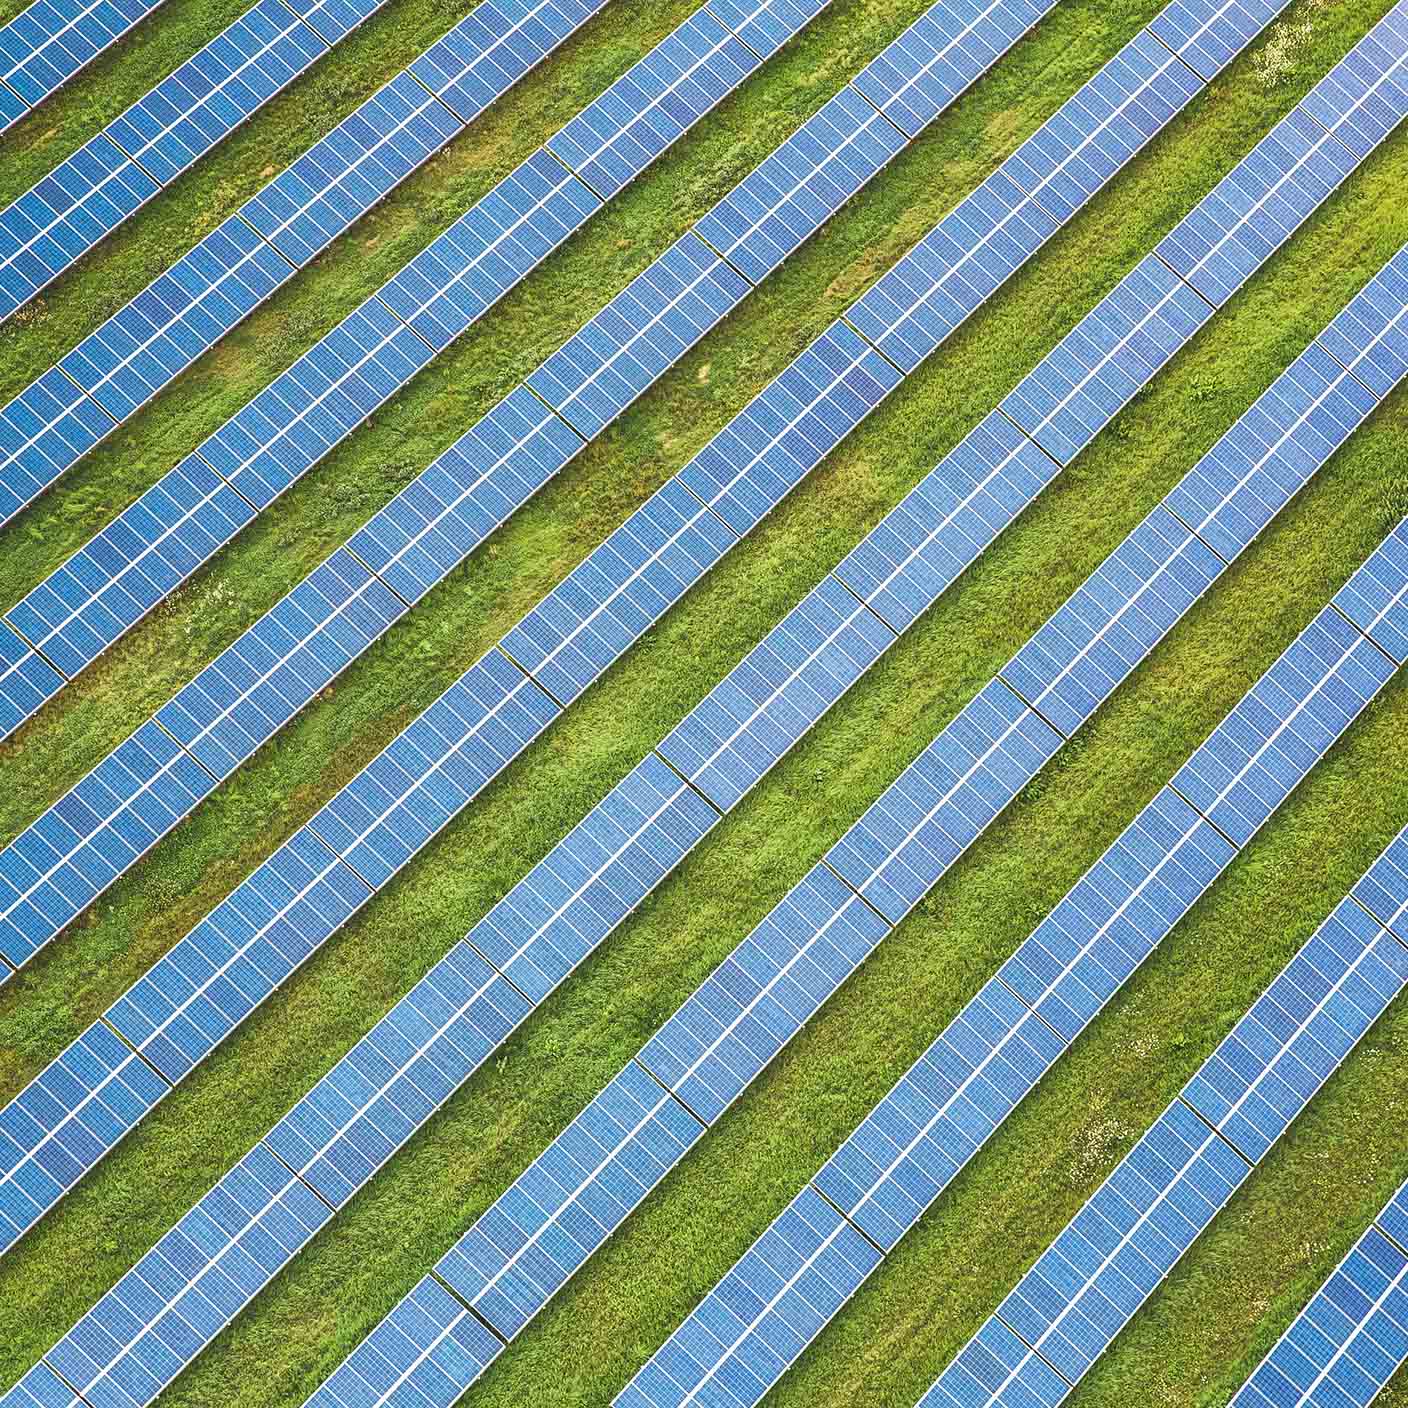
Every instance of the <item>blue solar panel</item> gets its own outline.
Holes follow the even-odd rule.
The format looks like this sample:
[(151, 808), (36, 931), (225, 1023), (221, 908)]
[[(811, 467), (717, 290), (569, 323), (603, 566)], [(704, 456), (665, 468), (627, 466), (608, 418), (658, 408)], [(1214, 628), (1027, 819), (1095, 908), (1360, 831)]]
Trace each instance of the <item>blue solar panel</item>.
[[(1300, 105), (1281, 121), (1159, 244), (1157, 254), (1212, 304), (1221, 306), (1262, 263), (1316, 210), (1366, 153), (1351, 153)], [(1313, 91), (1318, 94), (1333, 86), (1341, 72), (1376, 41), (1373, 31)]]
[(0, 1112), (0, 1251), (7, 1250), (133, 1126), (165, 1095), (169, 1087), (102, 1022), (95, 1022)]
[(747, 46), (763, 59), (769, 58), (823, 9), (830, 0), (707, 0), (710, 13), (741, 38)]
[(832, 98), (696, 224), (698, 235), (755, 284), (770, 274), (907, 144), (899, 132), (849, 85)]
[(254, 517), (252, 507), (202, 460), (193, 454), (145, 493), (87, 545), (7, 611), (5, 618), (71, 678), (196, 569), (209, 554)]
[(835, 575), (896, 630), (904, 630), (924, 612), (1058, 473), (1060, 467), (1002, 413), (993, 410), (866, 537), (835, 570)]
[(505, 1338), (515, 1336), (622, 1222), (704, 1133), (704, 1127), (637, 1065), (629, 1063), (435, 1266), (435, 1273)]
[(1002, 982), (1067, 1041), (1073, 1041), (1237, 855), (1236, 848), (1170, 787), (1163, 788), (998, 971)]
[(1286, 5), (1272, 0), (1176, 0), (1150, 22), (1148, 29), (1173, 50), (1206, 81), (1211, 81)]
[(36, 0), (0, 29), (0, 131), (43, 101), (158, 6), (163, 0)]
[(673, 244), (566, 343), (526, 379), (526, 384), (589, 440), (596, 436), (708, 331), (720, 322), (752, 289), (749, 283), (714, 254), (692, 231)]
[(900, 373), (839, 319), (739, 413), (679, 472), (678, 479), (741, 536), (747, 533), (901, 381)]
[(1403, 942), (1408, 943), (1408, 835), (1400, 834), (1353, 890), (1353, 896), (1386, 926), (1395, 931)]
[(711, 1126), (889, 932), (891, 927), (862, 902), (823, 864), (808, 873), (643, 1047), (637, 1060)]
[(104, 129), (115, 145), (161, 185), (168, 184), (328, 50), (328, 42), (320, 39), (282, 0), (258, 0), (254, 6)]
[(1359, 157), (1367, 156), (1408, 113), (1408, 14), (1397, 4), (1306, 99), (1301, 107)]
[(1002, 411), (1063, 465), (1071, 462), (1212, 315), (1213, 310), (1157, 257), (1151, 254), (1141, 261), (1002, 402)]
[(1401, 1220), (1408, 1201), (1403, 1189), (1364, 1234), (1235, 1397), (1229, 1408), (1366, 1408), (1408, 1357), (1408, 1260), (1401, 1243), (1381, 1230), (1391, 1221)]
[(828, 576), (701, 701), (658, 747), (657, 751), (723, 811), (729, 810), (765, 774), (868, 669), (897, 636), (835, 578)]
[(373, 892), (306, 825), (289, 838), (104, 1014), (105, 1020), (172, 1084), (183, 1078), (306, 958), (363, 905)]
[(533, 1005), (463, 941), (427, 973), (268, 1134), (263, 1143), (334, 1208), (341, 1207), (485, 1059), (528, 1014)]
[(1160, 505), (1119, 546), (1001, 671), (999, 676), (1049, 722), (1069, 738), (1091, 716), (1218, 577), (1226, 564)]
[(1342, 902), (1233, 1029), (1184, 1089), (1181, 1097), (1251, 1162), (1259, 1162), (1371, 1025), (1408, 983), (1408, 951), (1350, 898)]
[(310, 820), (309, 826), (367, 882), (379, 889), (559, 713), (557, 706), (498, 652), (491, 650), (402, 732)]
[[(61, 369), (118, 423), (128, 418), (292, 275), (293, 269), (236, 214), (228, 219), (59, 362)], [(73, 443), (65, 454), (47, 454), (34, 473), (42, 488), (80, 458), (89, 445)], [(94, 440), (113, 428), (100, 420)]]
[(502, 522), (566, 464), (584, 442), (530, 392), (520, 386), (442, 454), (349, 540), (349, 549), (413, 605), (454, 568)]
[(603, 199), (611, 198), (761, 64), (762, 60), (712, 16), (706, 6), (690, 17), (546, 143), (544, 147)]
[(1408, 320), (1405, 316), (1405, 306), (1408, 302), (1408, 250), (1400, 250), (1318, 337), (1317, 342), (1380, 397), (1386, 395), (1408, 370)]
[(0, 411), (0, 521), (10, 518), (111, 429), (113, 423), (61, 370), (51, 368)]
[(1066, 1045), (996, 978), (985, 985), (824, 1165), (813, 1184), (875, 1242), (889, 1252), (1064, 1050)]
[(1055, 1370), (1030, 1353), (1025, 1343), (995, 1316), (988, 1321), (920, 1400), (919, 1408), (978, 1408), (984, 1404), (1005, 1402), (1000, 1395), (1010, 1384), (1013, 1396), (1013, 1408), (1054, 1408), (1063, 1401), (1070, 1388)]
[(213, 774), (223, 781), (407, 609), (388, 587), (345, 549), (338, 550), (157, 712), (156, 719)]
[(1333, 608), (1324, 609), (1177, 774), (1172, 785), (1238, 845), (1243, 846), (1394, 672), (1394, 666)]
[(827, 854), (826, 862), (890, 921), (898, 923), (1065, 741), (998, 681), (993, 681), (957, 716)]
[(614, 1402), (624, 1408), (673, 1407), (695, 1392), (700, 1402), (756, 1402), (851, 1295), (880, 1260), (880, 1254), (808, 1184)]
[(307, 1408), (346, 1408), (351, 1403), (363, 1408), (382, 1403), (393, 1408), (451, 1408), (463, 1391), (502, 1351), (503, 1345), (433, 1277), (425, 1277), (307, 1402)]
[(988, 68), (1016, 39), (1052, 8), (1056, 0), (1023, 0), (1007, 5), (984, 4), (981, 0), (963, 0), (930, 9), (862, 71), (853, 86), (912, 139), (969, 83)]
[(407, 67), (409, 72), (468, 124), (537, 63), (604, 6), (603, 0), (486, 0)]
[(899, 367), (911, 372), (1060, 226), (1000, 169), (951, 212), (923, 240), (878, 281), (847, 313), (845, 318)]
[(379, 8), (383, 0), (285, 0), (331, 47)]
[(637, 641), (737, 540), (719, 519), (675, 478), (658, 491), (503, 638), (503, 649), (564, 706), (571, 703)]
[(0, 853), (0, 952), (18, 966), (27, 960), (110, 883), (215, 788), (215, 780), (155, 724), (146, 723)]
[[(8, 316), (100, 238), (123, 221), (159, 189), (158, 183), (119, 149), (108, 135), (100, 133), (7, 208), (0, 212), (0, 319)], [(289, 23), (299, 25), (290, 14)]]
[(331, 1211), (261, 1143), (224, 1177), (46, 1355), (46, 1361), (91, 1403), (149, 1402), (191, 1361), (332, 1215)]
[(1400, 665), (1408, 661), (1408, 519), (1400, 523), (1373, 557), (1346, 585), (1335, 598), (1334, 605)]
[(328, 135), (305, 152), (241, 208), (241, 216), (294, 265), (303, 266), (437, 150), (463, 129), (464, 124), (407, 72), (402, 72), (370, 97)]
[(0, 623), (0, 737), (6, 736), (33, 714), (65, 684), (64, 678), (11, 629)]
[[(994, 1317), (1032, 1347), (1027, 1358), (1046, 1362), (1029, 1370), (1025, 1359), (1011, 1369), (1001, 1389), (963, 1402), (1016, 1405), (1025, 1401), (1020, 1388), (1030, 1373), (1041, 1379), (1046, 1365), (1056, 1369), (1069, 1383), (1076, 1383), (1250, 1173), (1252, 1168), (1179, 1100), (1173, 1102), (1004, 1301)], [(925, 1404), (951, 1402), (943, 1396), (926, 1395)]]
[(0, 1408), (89, 1408), (82, 1399), (69, 1388), (41, 1361), (28, 1372), (22, 1380), (0, 1398)]
[(390, 308), (438, 352), (448, 345), (600, 208), (602, 202), (544, 150), (537, 151), (506, 177), (379, 291), (375, 298)]
[(652, 753), (639, 764), (470, 931), (469, 942), (536, 1002), (553, 990), (669, 872), (717, 822), (719, 814)]
[(1235, 558), (1359, 425), (1378, 402), (1316, 342), (1301, 355), (1164, 500), (1165, 506), (1227, 560)]
[(1002, 174), (1038, 202), (1042, 209), (1064, 223), (1204, 87), (1181, 61), (1147, 31), (1142, 31), (1001, 165)]

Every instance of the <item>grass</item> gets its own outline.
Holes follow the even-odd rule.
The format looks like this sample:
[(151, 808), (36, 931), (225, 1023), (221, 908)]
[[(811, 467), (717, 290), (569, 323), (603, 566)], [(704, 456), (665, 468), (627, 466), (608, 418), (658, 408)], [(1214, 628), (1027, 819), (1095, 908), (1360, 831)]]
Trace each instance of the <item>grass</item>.
[[(1393, 139), (165, 1396), (178, 1405), (297, 1405), (1408, 235), (1408, 138)], [(1301, 1), (415, 864), (248, 1023), (0, 1267), (0, 1385), (14, 1379), (845, 551), (1388, 6), (1387, 0)], [(1391, 527), (1408, 481), (1408, 394), (1398, 392), (792, 1045), (485, 1379), (471, 1401), (494, 1404), (604, 1404)], [(495, 638), (1158, 8), (1141, 0), (1070, 0), (846, 212), (0, 997), (0, 1095), (9, 1096)], [(1408, 816), (1408, 683), (1384, 695), (942, 1199), (773, 1395), (774, 1403), (910, 1405)], [(0, 755), (0, 834), (10, 837), (597, 306), (923, 6), (898, 0), (839, 4)], [(1408, 1009), (1391, 1010), (1073, 1399), (1079, 1405), (1221, 1405), (1408, 1169)], [(6, 591), (17, 595), (529, 149), (598, 84), (691, 7), (639, 3), (632, 24), (611, 11), (1, 538)], [(42, 320), (0, 337), (7, 389), (92, 325), (84, 311), (102, 276), (139, 282), (143, 243), (161, 238), (166, 197), (57, 287)]]

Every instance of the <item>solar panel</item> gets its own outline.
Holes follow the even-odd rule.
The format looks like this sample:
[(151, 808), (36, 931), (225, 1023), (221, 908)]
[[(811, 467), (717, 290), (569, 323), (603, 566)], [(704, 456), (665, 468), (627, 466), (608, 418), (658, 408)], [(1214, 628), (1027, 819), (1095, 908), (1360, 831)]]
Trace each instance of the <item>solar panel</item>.
[(897, 636), (835, 578), (828, 576), (706, 696), (656, 750), (724, 812), (732, 808), (742, 797), (872, 665)]
[(352, 28), (380, 6), (381, 0), (331, 0), (308, 7), (303, 18), (281, 0), (261, 0), (86, 144), (0, 214), (0, 317), (8, 316), (316, 61)]
[(706, 5), (683, 23), (644, 58), (546, 142), (545, 149), (579, 177), (602, 201), (612, 198), (760, 65), (762, 59), (715, 18)]
[(1233, 1399), (1229, 1408), (1366, 1408), (1408, 1357), (1408, 1188), (1399, 1189)]
[(638, 1205), (666, 1170), (675, 1165), (704, 1132), (704, 1126), (637, 1065), (628, 1064), (515, 1184), (438, 1263), (434, 1272), (506, 1339), (514, 1336)]
[(826, 0), (778, 0), (768, 4), (763, 0), (708, 0), (711, 14), (741, 39), (752, 51), (765, 60), (771, 57), (825, 7)]
[(127, 419), (385, 195), (602, 7), (606, 0), (538, 0), (523, 4), (484, 0), (454, 30), (372, 96), (59, 362), (64, 374), (51, 370), (0, 413), (0, 521), (10, 517), (57, 479), (113, 428), (101, 410), (118, 422)]
[(1230, 4), (1223, 0), (1176, 0), (1149, 24), (1149, 30), (1172, 49), (1207, 82), (1215, 78), (1283, 7), (1264, 0), (1236, 0)]
[(998, 680), (993, 681), (963, 710), (826, 854), (827, 864), (893, 923), (898, 923), (1065, 741)]
[(648, 755), (570, 834), (547, 854), (470, 932), (469, 942), (536, 1003), (549, 994), (674, 867), (717, 822), (720, 815), (654, 755)]
[(10, 628), (0, 628), (0, 736), (9, 734), (63, 687), (64, 678)]
[(162, 4), (162, 0), (36, 0), (0, 29), (0, 132), (38, 106), (91, 61)]
[(715, 1395), (729, 1394), (740, 1403), (755, 1402), (854, 1292), (881, 1258), (875, 1248), (808, 1184), (653, 1359), (612, 1402), (631, 1408), (689, 1402), (716, 1364), (726, 1366), (716, 1375)]
[(1408, 944), (1408, 839), (1400, 836), (1387, 849), (1352, 892), (1354, 898), (1404, 942)]
[(425, 1277), (308, 1401), (310, 1408), (347, 1408), (348, 1404), (383, 1402), (413, 1408), (451, 1408), (462, 1391), (461, 1385), (472, 1381), (500, 1355), (504, 1346), (433, 1277)]
[(0, 1408), (85, 1408), (83, 1400), (64, 1384), (42, 1361), (28, 1372), (21, 1381), (0, 1398)]

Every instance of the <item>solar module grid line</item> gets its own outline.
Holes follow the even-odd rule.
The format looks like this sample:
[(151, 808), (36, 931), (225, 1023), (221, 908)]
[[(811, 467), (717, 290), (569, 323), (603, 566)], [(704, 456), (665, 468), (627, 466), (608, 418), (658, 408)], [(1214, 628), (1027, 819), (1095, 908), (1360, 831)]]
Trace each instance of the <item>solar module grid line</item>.
[(1408, 1356), (1408, 1251), (1403, 1246), (1404, 1221), (1408, 1208), (1408, 1187), (1399, 1188), (1233, 1398), (1229, 1408), (1333, 1408), (1348, 1404), (1366, 1408)]
[[(1354, 641), (1350, 642), (1348, 646), (1343, 649), (1342, 656), (1338, 662), (1334, 661), (1330, 661), (1330, 674), (1325, 678), (1332, 678), (1334, 671), (1340, 667), (1344, 661), (1351, 660), (1354, 651), (1364, 644), (1367, 638), (1356, 631)], [(1239, 848), (1232, 844), (1224, 842), (1226, 848), (1220, 865), (1213, 865), (1212, 874), (1206, 874), (1201, 878), (1201, 882), (1195, 886), (1196, 892), (1200, 893), (1207, 885), (1211, 883), (1211, 879), (1222, 869), (1231, 857)], [(1357, 702), (1360, 708), (1362, 708), (1368, 697), (1372, 697), (1382, 685), (1388, 674), (1381, 674), (1377, 680), (1371, 679), (1366, 687), (1362, 687)], [(1397, 541), (1397, 536), (1403, 536), (1403, 530), (1401, 527), (1398, 535), (1391, 539), (1387, 547), (1383, 549), (1371, 560), (1371, 564), (1376, 564), (1386, 553), (1392, 555), (1396, 547), (1400, 546)], [(629, 1391), (622, 1396), (625, 1401), (652, 1401), (676, 1403), (687, 1400), (683, 1398), (666, 1396), (655, 1399), (651, 1399), (644, 1397), (632, 1399)], [(1304, 635), (1309, 635), (1314, 631), (1315, 627), (1321, 625), (1327, 617), (1334, 617), (1337, 615), (1332, 608), (1327, 607), (1307, 631)], [(1008, 995), (1009, 1000), (1019, 991), (1012, 987), (1002, 983), (1002, 977), (1000, 976), (991, 982), (987, 991), (1000, 984), (1002, 985), (1002, 991)], [(1034, 1002), (1024, 997), (1020, 999), (1024, 1005), (1029, 1004), (1032, 1018), (1035, 1019), (1041, 1015), (1038, 1009), (1040, 1005), (1039, 1001)], [(1257, 763), (1257, 756), (1251, 756), (1243, 766), (1242, 771), (1243, 775), (1247, 775), (1255, 770)], [(1357, 709), (1340, 716), (1339, 723), (1341, 731), (1358, 711)], [(1368, 574), (1372, 574), (1374, 569), (1372, 565), (1365, 568), (1361, 568), (1355, 578), (1361, 578)], [(1408, 601), (1408, 592), (1405, 592), (1400, 600), (1400, 610), (1408, 609), (1403, 603)], [(837, 1200), (836, 1205), (844, 1211), (846, 1208), (846, 1203)], [(1061, 1042), (1065, 1043), (1072, 1039), (1062, 1034), (1060, 1038)], [(1175, 853), (1174, 848), (1168, 848), (1166, 855), (1171, 857)], [(1047, 1025), (1044, 1029), (1048, 1031), (1056, 1031), (1060, 1029)], [(938, 1188), (934, 1187), (931, 1194), (932, 1197), (937, 1194)], [(1203, 818), (1199, 818), (1199, 824), (1206, 824)], [(745, 1335), (739, 1337), (739, 1344), (747, 1336)], [(1294, 646), (1292, 650), (1287, 652), (1287, 657), (1293, 654)], [(892, 1097), (887, 1097), (887, 1101), (895, 1097), (892, 1091)], [(1278, 803), (1280, 799), (1276, 798), (1273, 806)], [(902, 1080), (901, 1087), (896, 1087), (899, 1091), (903, 1086), (904, 1082)], [(875, 1186), (879, 1186), (880, 1180), (876, 1180)], [(1390, 665), (1388, 673), (1392, 673), (1392, 668)], [(1068, 967), (1067, 972), (1075, 971)], [(1191, 896), (1187, 902), (1191, 905)], [(1165, 924), (1165, 932), (1169, 926)], [(1405, 536), (1405, 541), (1408, 541), (1408, 536)], [(1298, 637), (1298, 642), (1303, 638)], [(916, 1139), (913, 1143), (919, 1143)], [(1233, 717), (1229, 715), (1229, 720)], [(1314, 759), (1309, 760), (1313, 763)], [(831, 1166), (832, 1165), (828, 1165), (828, 1170)], [(827, 1172), (824, 1170), (823, 1175)], [(922, 1207), (918, 1210), (922, 1211)]]
[[(358, 553), (362, 560), (378, 570), (381, 574), (386, 575), (389, 569), (394, 569), (396, 564), (386, 559), (384, 554), (378, 555), (380, 549), (367, 536), (363, 533), (358, 535), (352, 540), (352, 546)], [(403, 600), (410, 600), (417, 595), (419, 584), (413, 581), (408, 581), (406, 573), (401, 573), (396, 576), (388, 576), (388, 580), (393, 589), (400, 595)], [(190, 741), (182, 728), (177, 726), (178, 721), (174, 717), (167, 721), (166, 711), (160, 711), (164, 722), (168, 722), (174, 734), (186, 741)], [(395, 513), (397, 505), (402, 502), (409, 502), (404, 492), (383, 514)], [(465, 444), (469, 438), (468, 436), (438, 461), (437, 465), (441, 464), (449, 457), (458, 453), (458, 446)], [(557, 465), (549, 467), (549, 473), (554, 468), (565, 462), (568, 456), (564, 451), (559, 457)], [(418, 550), (419, 544), (409, 543), (406, 545), (408, 553), (413, 547)], [(441, 563), (445, 554), (442, 547), (436, 562)], [(511, 405), (514, 398), (519, 393), (514, 393), (504, 405)], [(534, 485), (541, 481), (541, 476), (535, 475), (533, 481)], [(668, 263), (672, 252), (668, 250), (664, 257)], [(232, 711), (239, 707), (239, 701), (230, 706)], [(251, 629), (251, 635), (259, 630), (257, 625)], [(218, 674), (220, 667), (218, 662), (214, 669)], [(275, 607), (275, 615), (282, 608)], [(373, 522), (380, 521), (383, 515), (378, 515), (378, 519)], [(499, 413), (492, 412), (491, 419)], [(217, 771), (222, 769), (212, 763)], [(555, 359), (549, 359), (549, 367)], [(470, 432), (472, 436), (478, 432)], [(421, 476), (424, 481), (427, 476)], [(400, 532), (399, 527), (395, 532)], [(526, 390), (523, 394), (527, 396)], [(682, 487), (681, 492), (685, 492)]]
[[(445, 270), (440, 251), (452, 253), (451, 266), (462, 259), (459, 230), (472, 232), (494, 206), (493, 191), (460, 222), (411, 263), (197, 451), (238, 487), (243, 497), (262, 509), (427, 361), (384, 322), (391, 309), (435, 348), (444, 346), (505, 290), (496, 287), (489, 298), (471, 289), (463, 271), (447, 282), (443, 273), (427, 279), (433, 269)], [(69, 672), (75, 674), (244, 525), (230, 517), (203, 538), (194, 518), (208, 506), (202, 500), (184, 514), (165, 514), (171, 525), (163, 537), (177, 538), (181, 566), (175, 570), (142, 542), (146, 495), (7, 614), (6, 619), (22, 633), (35, 632), (65, 659)], [(356, 338), (371, 339), (371, 368), (377, 389), (359, 382), (361, 403), (356, 408), (324, 391), (291, 428), (279, 429), (280, 387), (295, 391), (294, 402), (304, 395), (298, 381), (324, 382), (318, 359), (343, 360), (334, 350), (345, 338), (340, 328), (353, 328)], [(588, 193), (544, 147), (501, 184), (507, 190), (522, 173), (556, 186), (567, 205), (579, 207), (566, 224), (575, 227), (590, 213), (581, 205)], [(515, 273), (519, 278), (568, 233), (563, 223), (532, 236), (541, 243)], [(397, 358), (410, 357), (400, 368), (375, 366), (376, 352), (388, 339)], [(189, 459), (148, 492), (164, 501), (167, 480), (179, 485), (192, 466)], [(336, 409), (332, 428), (318, 428), (313, 421), (330, 404)], [(803, 23), (816, 14), (829, 0), (807, 0)], [(753, 13), (760, 13), (793, 0), (757, 0)], [(261, 448), (266, 426), (273, 426), (276, 444)], [(632, 69), (607, 92), (633, 84)], [(151, 573), (165, 580), (159, 589), (146, 582)], [(276, 414), (270, 422), (260, 404), (268, 405)], [(132, 545), (114, 555), (114, 541)], [(195, 534), (199, 539), (191, 552), (185, 542)], [(572, 188), (582, 195), (565, 200)], [(492, 251), (480, 260), (488, 268)], [(675, 90), (667, 87), (661, 102)]]
[(0, 81), (5, 91), (0, 97), (0, 133), (38, 107), (80, 71), (161, 5), (162, 0), (37, 0), (0, 28)]
[(380, 7), (381, 0), (358, 0), (328, 38), (317, 27), (331, 13), (322, 5), (298, 9), (282, 0), (257, 0), (252, 7), (66, 161), (0, 213), (0, 319), (13, 312), (260, 107)]
[[(485, 0), (420, 59), (456, 45), (455, 65), (419, 77), (419, 59), (392, 79), (61, 360), (58, 368), (83, 391), (82, 406), (101, 405), (100, 424), (71, 425), (78, 410), (71, 392), (56, 405), (42, 396), (42, 386), (61, 372), (56, 368), (18, 395), (0, 415), (0, 523), (19, 512), (108, 433), (107, 416), (125, 421), (177, 375), (464, 127), (605, 5), (606, 0)], [(487, 68), (492, 82), (478, 78), (474, 98), (460, 114), (447, 100), (446, 87)], [(415, 125), (416, 150), (408, 155), (403, 135)]]

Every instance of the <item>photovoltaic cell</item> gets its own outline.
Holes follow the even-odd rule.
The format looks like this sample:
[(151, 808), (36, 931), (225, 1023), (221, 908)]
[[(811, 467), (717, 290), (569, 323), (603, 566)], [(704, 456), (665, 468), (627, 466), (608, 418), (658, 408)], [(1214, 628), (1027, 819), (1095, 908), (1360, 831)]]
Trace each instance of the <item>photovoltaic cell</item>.
[(10, 628), (0, 625), (0, 736), (10, 733), (62, 688), (65, 681), (61, 675)]
[(733, 0), (709, 0), (708, 7), (712, 15), (740, 38), (752, 50), (764, 60), (770, 58), (824, 8), (826, 0)]
[(0, 1398), (0, 1408), (87, 1408), (83, 1400), (70, 1389), (42, 1361), (30, 1370), (19, 1383)]
[(1400, 834), (1352, 891), (1353, 897), (1408, 945), (1408, 836)]
[(587, 441), (595, 437), (751, 291), (753, 286), (726, 264), (693, 232), (687, 232), (528, 377), (525, 384), (575, 427)]
[(111, 429), (111, 420), (61, 370), (49, 370), (0, 411), (0, 519), (8, 519), (50, 482), (62, 469), (74, 462)]
[(1374, 556), (1370, 571), (1357, 574), (1335, 598), (1335, 606), (1399, 664), (1408, 662), (1408, 520), (1404, 520), (1390, 536), (1382, 551)]
[(79, 71), (159, 6), (162, 0), (36, 0), (0, 29), (0, 131), (39, 105)]
[(1225, 0), (1177, 0), (1150, 23), (1149, 30), (1172, 49), (1207, 82), (1215, 78), (1283, 7), (1265, 0), (1236, 0), (1230, 4)]
[(1401, 1187), (1234, 1398), (1229, 1408), (1366, 1408), (1408, 1357), (1408, 1211), (1408, 1187)]

